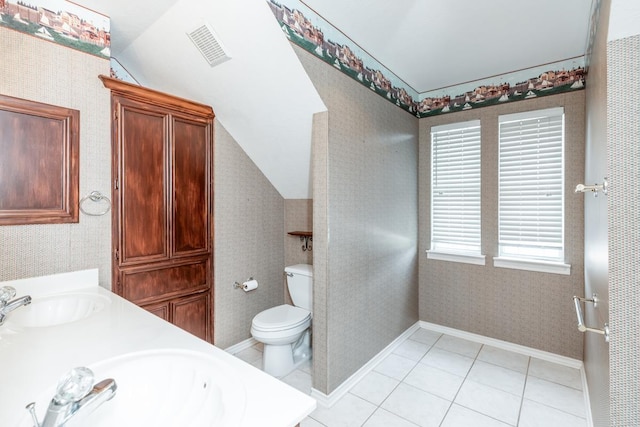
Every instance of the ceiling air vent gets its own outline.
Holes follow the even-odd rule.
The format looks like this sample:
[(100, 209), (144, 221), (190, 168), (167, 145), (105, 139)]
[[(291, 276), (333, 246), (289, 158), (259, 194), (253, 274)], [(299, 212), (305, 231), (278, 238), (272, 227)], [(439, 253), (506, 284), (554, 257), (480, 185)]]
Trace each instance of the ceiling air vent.
[(228, 60), (231, 58), (209, 24), (202, 24), (187, 34), (191, 40), (198, 49), (209, 64), (212, 67)]

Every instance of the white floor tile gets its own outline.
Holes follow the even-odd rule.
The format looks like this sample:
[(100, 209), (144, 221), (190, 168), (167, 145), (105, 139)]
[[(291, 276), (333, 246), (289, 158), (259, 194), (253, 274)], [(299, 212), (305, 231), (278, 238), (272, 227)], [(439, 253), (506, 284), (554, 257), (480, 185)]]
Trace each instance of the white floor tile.
[(297, 369), (298, 369), (311, 375), (312, 373), (312, 360), (307, 360), (307, 361), (301, 364)]
[[(425, 329), (419, 329), (382, 361), (331, 408), (319, 407), (301, 423), (301, 427), (361, 426), (366, 427), (505, 427), (518, 425), (518, 427), (587, 427), (581, 378), (579, 370), (501, 349), (441, 334)], [(308, 362), (281, 380), (309, 395), (312, 385), (312, 363)], [(235, 355), (262, 369), (262, 349), (254, 346)]]
[(585, 409), (583, 392), (572, 388), (531, 376), (528, 375), (524, 396), (526, 398), (580, 417), (585, 417)]
[(324, 424), (322, 424), (319, 422), (309, 417), (308, 417), (304, 419), (300, 424), (301, 427), (325, 427)]
[(523, 395), (525, 383), (525, 375), (521, 373), (495, 365), (480, 361), (476, 361), (468, 374), (467, 378), (477, 382), (519, 396)]
[(453, 404), (440, 427), (509, 427), (511, 426), (495, 419), (461, 406)]
[(358, 383), (350, 390), (350, 392), (376, 405), (380, 405), (398, 385), (400, 381), (372, 370)]
[(431, 346), (443, 335), (437, 332), (426, 329), (420, 328), (409, 337), (409, 339), (415, 341)]
[(566, 366), (550, 362), (535, 358), (532, 357), (528, 373), (533, 376), (573, 388), (578, 390), (582, 390), (582, 380), (580, 370)]
[(311, 415), (310, 417), (328, 427), (360, 427), (373, 413), (378, 407), (352, 394), (348, 393), (343, 397), (330, 408), (318, 407)]
[(406, 340), (397, 347), (393, 352), (393, 353), (412, 360), (419, 361), (427, 352), (431, 346), (426, 344), (411, 340)]
[(254, 361), (250, 364), (257, 368), (261, 370), (263, 370), (263, 359), (261, 358)]
[(301, 370), (297, 369), (280, 379), (284, 382), (289, 385), (306, 394), (310, 394), (312, 385), (312, 379), (311, 375)]
[(257, 360), (262, 359), (263, 353), (259, 351), (253, 347), (248, 348), (243, 350), (233, 355), (251, 364)]
[(529, 361), (529, 356), (524, 355), (517, 353), (486, 345), (484, 345), (478, 355), (477, 359), (486, 362), (506, 368), (525, 374), (527, 373)]
[(464, 378), (425, 364), (419, 363), (407, 376), (403, 382), (420, 389), (432, 393), (449, 401), (453, 401), (464, 380)]
[(432, 348), (421, 360), (420, 362), (428, 365), (462, 377), (466, 376), (474, 361), (474, 359), (437, 348)]
[(586, 419), (572, 415), (567, 413), (524, 398), (522, 406), (519, 424), (519, 427), (587, 427)]
[(383, 409), (378, 409), (366, 422), (363, 427), (416, 427), (417, 425), (402, 418)]
[(517, 396), (467, 379), (464, 383), (455, 400), (455, 403), (509, 424), (516, 425), (518, 417), (521, 402), (521, 398)]
[(395, 354), (390, 354), (377, 365), (373, 370), (398, 380), (402, 380), (418, 362)]
[(482, 344), (451, 336), (447, 335), (443, 335), (435, 344), (434, 346), (441, 349), (460, 354), (467, 357), (474, 358), (476, 357), (482, 346)]
[(423, 427), (438, 427), (445, 415), (450, 405), (450, 402), (434, 395), (405, 384), (400, 384), (382, 404), (381, 408), (385, 409), (392, 413)]

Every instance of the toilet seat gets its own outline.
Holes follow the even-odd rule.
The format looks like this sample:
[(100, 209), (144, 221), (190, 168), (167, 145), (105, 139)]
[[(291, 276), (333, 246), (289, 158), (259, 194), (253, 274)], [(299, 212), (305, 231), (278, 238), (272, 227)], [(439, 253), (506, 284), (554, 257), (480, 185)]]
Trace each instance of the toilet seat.
[(261, 312), (253, 318), (252, 325), (253, 329), (264, 332), (273, 331), (281, 331), (290, 329), (294, 329), (310, 321), (311, 313), (307, 310), (286, 304), (274, 307)]

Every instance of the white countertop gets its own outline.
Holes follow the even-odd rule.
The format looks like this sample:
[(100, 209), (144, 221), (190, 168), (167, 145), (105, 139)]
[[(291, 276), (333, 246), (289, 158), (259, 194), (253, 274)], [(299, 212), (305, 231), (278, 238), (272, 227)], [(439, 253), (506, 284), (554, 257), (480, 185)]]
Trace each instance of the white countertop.
[(246, 392), (246, 403), (244, 417), (240, 426), (255, 427), (278, 427), (295, 426), (316, 408), (315, 400), (226, 352), (168, 323), (99, 286), (97, 270), (86, 270), (80, 272), (7, 282), (0, 282), (0, 286), (10, 285), (16, 288), (18, 297), (29, 294), (35, 299), (50, 294), (73, 291), (93, 292), (108, 298), (110, 302), (100, 311), (83, 320), (51, 327), (16, 328), (10, 324), (11, 313), (0, 331), (0, 426), (16, 426), (23, 422), (26, 413), (25, 406), (56, 385), (59, 378), (70, 369), (79, 366), (89, 366), (103, 360), (131, 352), (155, 349), (183, 349), (205, 353), (230, 366), (239, 381), (244, 384)]

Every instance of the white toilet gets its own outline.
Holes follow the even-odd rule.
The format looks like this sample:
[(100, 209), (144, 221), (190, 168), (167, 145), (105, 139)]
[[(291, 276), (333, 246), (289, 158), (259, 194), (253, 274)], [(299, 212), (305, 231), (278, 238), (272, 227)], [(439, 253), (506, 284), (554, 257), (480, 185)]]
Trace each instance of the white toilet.
[(280, 305), (263, 311), (256, 315), (252, 320), (251, 333), (256, 340), (264, 344), (263, 357), (263, 370), (276, 377), (282, 377), (294, 370), (297, 366), (311, 357), (311, 350), (310, 331), (312, 312), (312, 292), (313, 270), (312, 265), (303, 264), (285, 267), (287, 278), (287, 284), (294, 306), (287, 304)]

